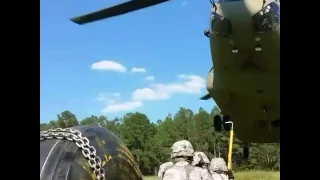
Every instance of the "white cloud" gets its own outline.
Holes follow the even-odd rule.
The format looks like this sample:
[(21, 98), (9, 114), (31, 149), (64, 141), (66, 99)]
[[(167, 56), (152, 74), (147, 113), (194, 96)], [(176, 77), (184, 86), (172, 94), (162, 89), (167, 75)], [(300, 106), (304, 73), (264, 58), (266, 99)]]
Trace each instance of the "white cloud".
[(147, 76), (145, 79), (149, 81), (154, 81), (155, 79), (155, 77), (153, 76)]
[(187, 75), (183, 74), (178, 76), (180, 80), (180, 82), (164, 84), (152, 84), (151, 87), (147, 88), (138, 89), (133, 92), (132, 96), (132, 100), (140, 101), (143, 100), (155, 100), (166, 99), (170, 98), (172, 94), (179, 93), (201, 93), (201, 89), (205, 88), (205, 79), (199, 76), (195, 75)]
[(135, 67), (131, 69), (131, 73), (132, 72), (142, 73), (147, 72), (145, 68), (137, 68)]
[(110, 113), (124, 111), (128, 111), (133, 110), (142, 106), (143, 106), (142, 102), (140, 101), (125, 101), (127, 102), (113, 103), (109, 104), (104, 108), (100, 111), (103, 113)]
[(142, 106), (143, 106), (142, 102), (140, 101), (131, 101), (121, 102), (121, 94), (119, 93), (101, 93), (100, 95), (99, 93), (98, 100), (103, 103), (104, 103), (105, 107), (100, 111), (103, 113), (111, 113), (123, 111), (128, 111), (133, 110)]
[(144, 106), (142, 101), (147, 100), (162, 100), (170, 98), (173, 94), (178, 93), (201, 93), (201, 91), (205, 86), (205, 80), (199, 76), (195, 75), (187, 75), (183, 74), (178, 76), (178, 81), (174, 83), (161, 84), (157, 83), (158, 84), (152, 84), (148, 87), (139, 89), (137, 89), (132, 93), (132, 97), (131, 101), (121, 101), (121, 93), (102, 93), (98, 96), (98, 100), (104, 103), (105, 107), (100, 111), (103, 113), (111, 113), (123, 111), (131, 111), (138, 108)]
[(120, 100), (121, 93), (100, 93), (98, 96), (97, 100), (102, 102), (106, 104), (112, 103), (118, 100)]
[(148, 88), (141, 88), (143, 89), (138, 89), (133, 92), (132, 99), (135, 100), (155, 100), (168, 99), (169, 97), (170, 96), (166, 93), (160, 92), (154, 89)]
[(100, 61), (92, 64), (91, 69), (96, 70), (113, 71), (117, 72), (121, 72), (123, 73), (127, 71), (127, 68), (125, 67), (121, 64), (114, 61), (104, 60), (102, 61)]

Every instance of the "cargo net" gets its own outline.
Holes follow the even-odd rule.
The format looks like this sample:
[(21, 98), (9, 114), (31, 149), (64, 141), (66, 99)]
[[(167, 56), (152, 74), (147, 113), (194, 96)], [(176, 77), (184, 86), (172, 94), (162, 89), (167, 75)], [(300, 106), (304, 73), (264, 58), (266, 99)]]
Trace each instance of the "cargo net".
[(77, 130), (73, 130), (70, 128), (61, 129), (63, 128), (58, 128), (56, 129), (44, 131), (40, 131), (40, 141), (44, 140), (55, 139), (63, 140), (64, 139), (74, 142), (82, 151), (83, 156), (87, 159), (88, 159), (88, 163), (89, 165), (93, 170), (93, 174), (96, 180), (105, 180), (105, 172), (101, 165), (101, 159), (96, 154), (96, 150), (93, 146), (89, 145), (89, 139), (85, 137), (82, 137), (81, 132)]

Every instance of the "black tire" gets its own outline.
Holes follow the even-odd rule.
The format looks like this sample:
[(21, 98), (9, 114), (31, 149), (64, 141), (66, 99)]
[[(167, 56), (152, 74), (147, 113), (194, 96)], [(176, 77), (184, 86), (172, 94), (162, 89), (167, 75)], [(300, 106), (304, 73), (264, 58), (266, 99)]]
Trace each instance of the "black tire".
[(214, 127), (216, 132), (221, 132), (222, 130), (222, 120), (220, 116), (221, 115), (215, 115), (214, 118)]
[(229, 124), (225, 122), (227, 122), (231, 121), (231, 119), (229, 115), (224, 115), (223, 118), (223, 126), (225, 131), (229, 132), (231, 129), (231, 125), (229, 122)]
[(249, 147), (243, 147), (243, 158), (244, 160), (248, 160), (249, 156)]
[[(87, 164), (88, 160), (83, 156), (82, 152), (75, 143), (64, 139), (62, 140), (53, 139), (49, 140), (40, 140), (40, 180), (77, 180), (82, 179), (91, 180), (95, 180), (91, 174), (93, 171)], [(105, 175), (106, 179), (120, 180), (121, 178), (142, 180), (142, 176), (140, 171), (137, 167), (130, 152), (118, 138), (111, 132), (101, 127), (95, 126), (80, 126), (71, 129), (80, 131), (83, 137), (87, 137), (89, 140), (89, 144), (95, 147), (97, 156), (101, 157), (102, 167), (105, 171)]]

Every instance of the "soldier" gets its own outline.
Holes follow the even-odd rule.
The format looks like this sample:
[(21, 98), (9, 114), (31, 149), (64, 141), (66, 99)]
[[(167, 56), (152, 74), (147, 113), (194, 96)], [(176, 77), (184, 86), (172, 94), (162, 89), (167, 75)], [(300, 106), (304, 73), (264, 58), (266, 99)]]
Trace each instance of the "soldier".
[[(214, 179), (215, 180), (228, 180), (228, 178), (233, 180), (234, 179), (232, 171), (227, 169), (226, 163), (223, 158), (213, 158), (211, 161), (210, 165), (210, 169), (212, 176)], [(228, 176), (228, 177), (226, 176), (227, 174)]]
[(206, 155), (202, 152), (198, 151), (199, 152), (195, 152), (193, 158), (192, 165), (205, 169), (210, 173), (209, 169), (210, 163), (210, 161)]
[(161, 164), (159, 168), (158, 176), (158, 180), (162, 180), (164, 172), (175, 164), (171, 163), (173, 162), (168, 162)]
[(205, 170), (201, 168), (193, 166), (190, 163), (192, 162), (194, 151), (193, 147), (189, 141), (185, 140), (181, 140), (174, 143), (171, 149), (171, 158), (174, 159), (174, 165), (165, 171), (164, 170), (163, 179), (161, 180), (213, 180), (212, 176)]

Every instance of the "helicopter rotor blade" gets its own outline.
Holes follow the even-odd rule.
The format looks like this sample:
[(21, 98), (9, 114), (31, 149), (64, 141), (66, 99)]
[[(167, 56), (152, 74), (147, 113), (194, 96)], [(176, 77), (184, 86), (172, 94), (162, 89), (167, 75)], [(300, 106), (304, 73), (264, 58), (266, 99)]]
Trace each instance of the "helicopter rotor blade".
[(209, 94), (207, 94), (199, 99), (203, 100), (207, 100), (211, 98), (211, 95)]
[(130, 12), (134, 11), (158, 4), (169, 1), (170, 0), (133, 0), (126, 2), (107, 8), (98, 11), (83, 15), (72, 18), (70, 20), (75, 23), (80, 25), (85, 24), (96, 21), (112, 17), (124, 14)]

